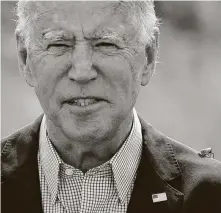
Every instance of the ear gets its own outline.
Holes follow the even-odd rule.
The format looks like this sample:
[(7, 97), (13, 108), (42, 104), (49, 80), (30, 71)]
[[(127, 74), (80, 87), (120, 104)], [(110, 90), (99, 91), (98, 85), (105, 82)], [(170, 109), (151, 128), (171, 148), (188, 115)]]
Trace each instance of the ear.
[(159, 29), (157, 28), (154, 29), (154, 34), (151, 45), (148, 44), (145, 49), (146, 53), (147, 61), (147, 63), (144, 69), (142, 76), (141, 85), (144, 86), (148, 84), (151, 78), (156, 66), (157, 56), (159, 44)]
[(18, 63), (21, 74), (22, 73), (25, 78), (25, 79), (29, 86), (33, 87), (34, 86), (33, 75), (30, 69), (28, 61), (28, 53), (24, 40), (25, 39), (21, 36), (19, 31), (17, 31), (15, 32), (16, 36), (17, 48), (18, 59)]

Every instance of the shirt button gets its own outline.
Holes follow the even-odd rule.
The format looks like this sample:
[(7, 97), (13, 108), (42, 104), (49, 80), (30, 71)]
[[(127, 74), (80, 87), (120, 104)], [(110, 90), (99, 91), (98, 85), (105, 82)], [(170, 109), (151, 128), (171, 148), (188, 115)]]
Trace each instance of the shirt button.
[(66, 169), (65, 172), (65, 174), (69, 176), (73, 175), (73, 170), (71, 169)]

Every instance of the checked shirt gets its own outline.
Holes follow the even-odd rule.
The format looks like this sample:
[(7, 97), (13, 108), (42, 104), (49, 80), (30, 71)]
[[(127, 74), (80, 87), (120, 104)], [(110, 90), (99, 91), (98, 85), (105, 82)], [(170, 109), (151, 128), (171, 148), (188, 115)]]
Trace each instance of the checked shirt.
[(122, 146), (114, 156), (107, 162), (84, 173), (80, 170), (63, 162), (56, 151), (47, 135), (45, 120), (45, 115), (41, 125), (38, 158), (38, 164), (42, 203), (44, 213), (126, 213), (133, 188), (137, 169), (141, 157), (142, 143), (141, 125), (136, 112), (134, 108), (133, 110), (134, 115), (132, 128), (128, 137)]

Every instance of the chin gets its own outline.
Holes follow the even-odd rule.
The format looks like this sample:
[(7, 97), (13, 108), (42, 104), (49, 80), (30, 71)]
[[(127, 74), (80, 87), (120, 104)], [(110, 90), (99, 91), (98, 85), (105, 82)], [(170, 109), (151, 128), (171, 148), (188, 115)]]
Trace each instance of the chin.
[(98, 129), (92, 128), (94, 129), (88, 128), (84, 128), (83, 130), (79, 130), (79, 131), (75, 129), (76, 130), (71, 129), (68, 131), (66, 131), (67, 134), (69, 138), (70, 138), (74, 141), (79, 141), (89, 143), (97, 142), (102, 141), (110, 135), (109, 132), (102, 129), (96, 128)]
[(92, 121), (94, 122), (86, 121), (82, 122), (74, 120), (70, 120), (68, 123), (66, 119), (64, 122), (63, 129), (63, 131), (67, 136), (73, 140), (85, 142), (89, 142), (103, 140), (106, 138), (108, 138), (112, 131), (109, 131), (113, 129), (108, 123), (103, 124), (105, 123), (98, 121)]

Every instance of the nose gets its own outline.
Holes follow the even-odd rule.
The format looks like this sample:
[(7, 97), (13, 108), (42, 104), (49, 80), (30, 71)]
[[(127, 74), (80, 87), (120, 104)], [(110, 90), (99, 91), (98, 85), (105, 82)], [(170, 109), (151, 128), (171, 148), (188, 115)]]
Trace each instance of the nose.
[(79, 83), (86, 83), (97, 78), (97, 71), (94, 69), (92, 61), (92, 49), (86, 44), (82, 42), (81, 44), (76, 45), (74, 51), (73, 50), (72, 63), (72, 67), (69, 71), (68, 75), (69, 79), (73, 80)]

